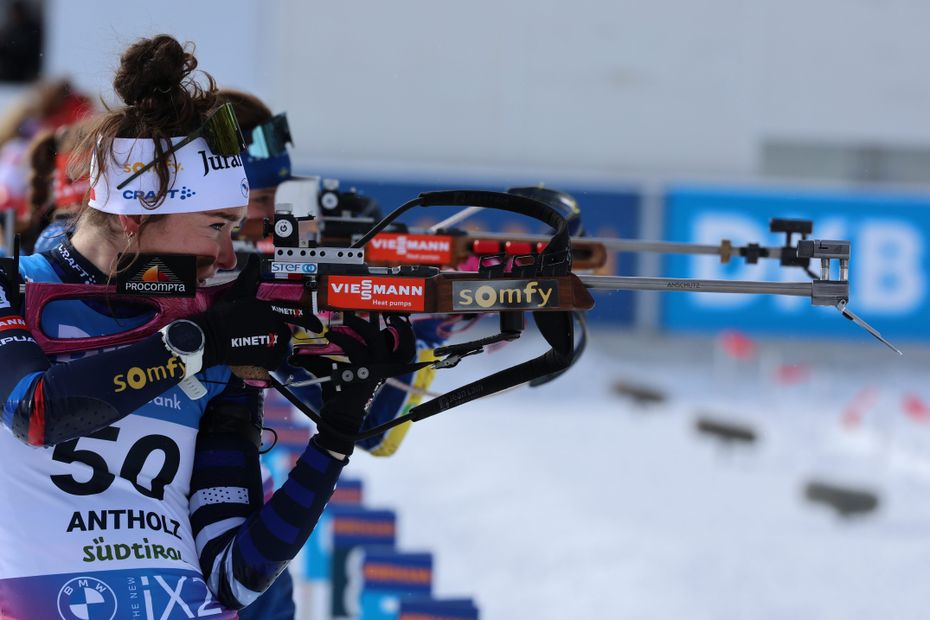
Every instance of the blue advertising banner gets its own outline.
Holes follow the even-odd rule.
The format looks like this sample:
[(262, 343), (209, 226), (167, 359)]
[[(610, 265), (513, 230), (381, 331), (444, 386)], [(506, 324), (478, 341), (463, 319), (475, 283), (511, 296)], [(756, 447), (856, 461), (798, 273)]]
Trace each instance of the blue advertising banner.
[(401, 601), (398, 620), (479, 620), (479, 611), (472, 599), (435, 599), (425, 598), (421, 599), (407, 598)]
[(400, 601), (404, 598), (414, 596), (429, 596), (432, 590), (433, 572), (433, 558), (431, 553), (414, 553), (372, 548), (362, 548), (355, 551), (361, 557), (356, 563), (349, 559), (349, 565), (355, 569), (350, 576), (348, 589), (359, 592), (358, 604), (354, 614), (361, 620), (397, 620)]
[(350, 572), (349, 557), (354, 548), (363, 546), (393, 548), (396, 542), (396, 514), (394, 510), (368, 509), (358, 506), (330, 506), (328, 510), (332, 534), (332, 550), (330, 576), (332, 590), (331, 613), (333, 618), (349, 617), (349, 610), (357, 599), (358, 593), (352, 591), (349, 587)]
[[(636, 189), (597, 190), (574, 186), (551, 186), (573, 196), (581, 208), (584, 227), (588, 236), (599, 236), (633, 238), (638, 234), (641, 197)], [(452, 182), (443, 184), (419, 182), (384, 181), (360, 179), (340, 179), (340, 189), (356, 188), (361, 192), (376, 199), (385, 215), (422, 192), (453, 189), (482, 189), (503, 192), (507, 187), (491, 184)], [(523, 216), (497, 211), (486, 210), (470, 217), (459, 226), (468, 230), (516, 233), (545, 233), (547, 226)], [(589, 320), (628, 325), (634, 321), (633, 292), (597, 293), (595, 297), (596, 307), (588, 315)], [(417, 209), (402, 218), (410, 227), (424, 227), (432, 225), (454, 214), (459, 209), (438, 207), (429, 209)], [(609, 273), (617, 275), (634, 275), (637, 267), (635, 255), (613, 253), (608, 264)]]
[(358, 479), (353, 479), (343, 476), (339, 480), (329, 503), (322, 514), (304, 547), (303, 576), (305, 580), (318, 581), (324, 581), (330, 578), (333, 544), (332, 511), (338, 507), (344, 506), (360, 508), (363, 500), (363, 482)]
[[(665, 202), (665, 233), (668, 240), (712, 244), (728, 239), (739, 246), (753, 241), (766, 246), (782, 245), (785, 237), (768, 232), (770, 218), (797, 218), (813, 220), (813, 238), (850, 240), (850, 308), (893, 341), (930, 339), (928, 276), (930, 272), (930, 195), (918, 196), (860, 192), (767, 190), (723, 187), (677, 187), (669, 188)], [(808, 298), (700, 293), (671, 293), (662, 295), (662, 325), (668, 329), (713, 331), (730, 327), (760, 334), (810, 335), (870, 340), (869, 336), (830, 307), (812, 307)], [(810, 281), (801, 269), (780, 267), (777, 260), (762, 260), (753, 266), (738, 258), (723, 266), (714, 256), (667, 256), (664, 265), (664, 277), (785, 281)], [(816, 274), (820, 264), (811, 263)]]

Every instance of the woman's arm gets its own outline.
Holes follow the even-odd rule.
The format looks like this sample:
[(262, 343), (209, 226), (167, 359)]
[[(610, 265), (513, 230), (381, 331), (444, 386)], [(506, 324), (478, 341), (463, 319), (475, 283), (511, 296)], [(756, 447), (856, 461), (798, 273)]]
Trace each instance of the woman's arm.
[[(0, 320), (5, 321), (6, 331), (0, 331), (0, 368), (11, 371), (0, 373), (0, 398), (4, 398), (3, 423), (22, 441), (35, 445), (50, 445), (92, 433), (117, 421), (182, 381), (186, 371), (182, 362), (168, 350), (160, 333), (133, 345), (84, 357), (69, 363), (52, 366), (28, 331), (25, 323), (8, 301), (11, 286), (0, 271)], [(278, 368), (288, 352), (290, 332), (287, 325), (268, 303), (246, 296), (234, 296), (223, 300), (204, 312), (188, 318), (199, 326), (204, 335), (203, 368), (220, 364), (257, 366), (264, 368)]]
[(191, 483), (190, 513), (194, 536), (202, 570), (210, 589), (223, 605), (238, 609), (251, 603), (269, 586), (301, 549), (315, 526), (332, 493), (346, 460), (338, 460), (311, 441), (284, 484), (264, 505), (258, 452), (261, 434), (261, 392), (244, 384), (234, 376), (225, 391), (210, 402), (201, 422)]
[(47, 446), (92, 433), (117, 421), (180, 382), (184, 376), (184, 365), (165, 348), (161, 334), (156, 334), (141, 342), (116, 350), (103, 352), (68, 363), (52, 366), (28, 330), (24, 321), (10, 303), (9, 284), (0, 270), (0, 369), (0, 395), (3, 399), (2, 423), (20, 440), (31, 445)]
[[(324, 383), (320, 427), (280, 489), (262, 507), (262, 489), (258, 455), (260, 440), (262, 399), (260, 393), (234, 377), (221, 395), (211, 400), (201, 422), (191, 484), (191, 520), (201, 566), (210, 589), (223, 604), (236, 609), (251, 603), (269, 586), (304, 545), (333, 492), (336, 482), (354, 447), (351, 437), (358, 433), (380, 381), (369, 373), (367, 377), (339, 390)], [(382, 329), (354, 315), (345, 314), (343, 327), (328, 331), (325, 338), (342, 349), (352, 364), (362, 367), (408, 363), (415, 353), (415, 337), (408, 321), (396, 316), (386, 318), (388, 327)], [(315, 357), (308, 364), (319, 373), (332, 372), (333, 361)]]

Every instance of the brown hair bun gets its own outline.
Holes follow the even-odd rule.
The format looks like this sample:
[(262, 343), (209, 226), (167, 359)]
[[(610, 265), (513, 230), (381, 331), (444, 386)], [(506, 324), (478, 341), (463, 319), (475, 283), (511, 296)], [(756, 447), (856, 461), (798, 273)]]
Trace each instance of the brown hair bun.
[(199, 71), (203, 84), (193, 75), (198, 63), (193, 54), (193, 45), (180, 43), (170, 35), (163, 34), (137, 41), (124, 52), (113, 83), (115, 91), (126, 102), (125, 106), (111, 109), (95, 118), (72, 158), (72, 167), (81, 170), (89, 170), (92, 153), (98, 162), (97, 175), (90, 180), (92, 185), (113, 163), (111, 159), (113, 140), (120, 138), (153, 139), (155, 164), (153, 170), (158, 178), (158, 189), (154, 195), (138, 199), (145, 207), (154, 210), (163, 202), (173, 182), (170, 157), (166, 155), (170, 138), (187, 135), (200, 127), (216, 103), (216, 82), (207, 72)]
[(156, 104), (172, 98), (184, 92), (184, 82), (197, 66), (197, 59), (170, 35), (159, 35), (149, 39), (143, 39), (130, 46), (121, 57), (121, 61), (113, 82), (114, 89), (128, 106), (144, 106), (148, 103)]

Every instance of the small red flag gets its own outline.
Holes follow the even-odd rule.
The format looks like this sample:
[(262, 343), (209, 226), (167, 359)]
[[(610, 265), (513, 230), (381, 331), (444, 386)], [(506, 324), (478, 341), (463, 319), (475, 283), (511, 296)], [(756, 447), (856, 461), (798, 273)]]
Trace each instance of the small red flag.
[(743, 333), (738, 331), (729, 330), (721, 333), (719, 340), (721, 346), (726, 353), (731, 357), (741, 360), (747, 360), (753, 358), (756, 352), (756, 346), (754, 341)]
[(930, 406), (915, 394), (910, 393), (903, 396), (902, 407), (906, 415), (916, 422), (923, 423), (930, 423)]

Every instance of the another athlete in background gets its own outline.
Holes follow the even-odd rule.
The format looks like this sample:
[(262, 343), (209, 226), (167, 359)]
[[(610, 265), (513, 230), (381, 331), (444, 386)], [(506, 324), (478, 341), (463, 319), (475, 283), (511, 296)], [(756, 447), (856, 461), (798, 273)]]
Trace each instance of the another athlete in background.
[[(38, 133), (78, 122), (92, 114), (92, 105), (88, 98), (75, 90), (67, 79), (59, 79), (38, 82), (18, 101), (8, 108), (0, 118), (0, 212), (10, 210), (15, 212), (15, 232), (23, 234), (23, 246), (27, 251), (31, 250), (34, 236), (32, 211), (27, 206), (27, 193), (30, 165), (28, 151), (31, 142)], [(7, 253), (11, 248), (3, 248)]]
[(89, 189), (89, 180), (87, 174), (80, 174), (78, 178), (73, 178), (68, 168), (71, 153), (76, 145), (83, 138), (82, 132), (88, 123), (84, 121), (41, 132), (31, 142), (27, 157), (30, 168), (27, 200), (32, 216), (31, 228), (35, 239), (32, 252), (39, 253), (51, 250), (64, 241), (73, 229), (74, 219), (84, 202)]

